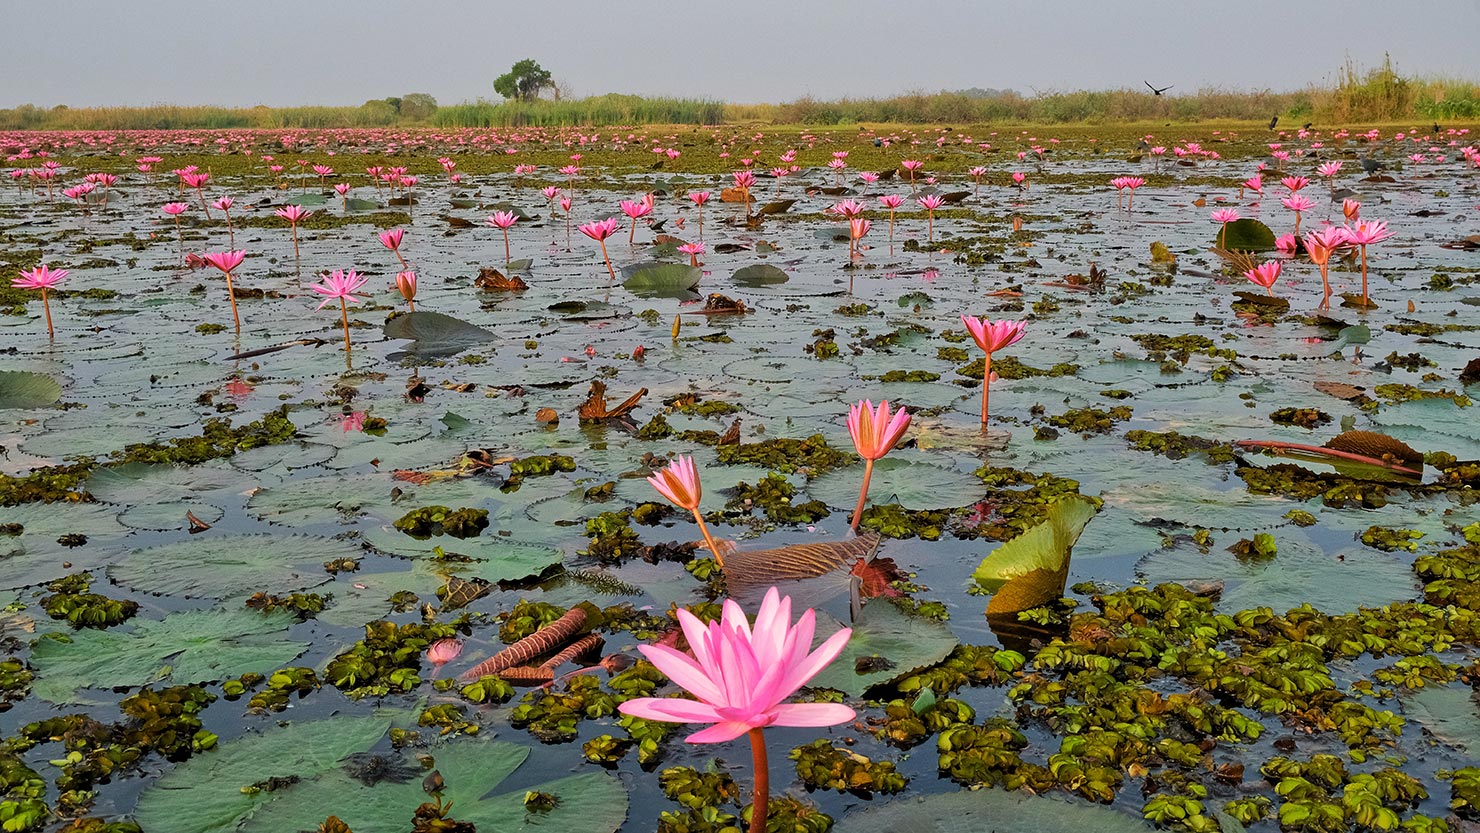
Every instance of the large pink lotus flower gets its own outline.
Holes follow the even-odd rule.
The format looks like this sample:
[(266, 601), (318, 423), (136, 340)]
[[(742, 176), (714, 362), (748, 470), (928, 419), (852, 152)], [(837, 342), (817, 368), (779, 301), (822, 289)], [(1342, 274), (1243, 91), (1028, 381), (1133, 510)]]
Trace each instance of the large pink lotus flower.
[(973, 316), (962, 315), (961, 319), (975, 342), (986, 353), (983, 376), (983, 391), (981, 413), (981, 423), (984, 430), (988, 421), (992, 354), (997, 351), (1015, 343), (1023, 337), (1026, 321), (999, 320), (994, 322), (987, 319), (979, 319)]
[(399, 255), (399, 249), (404, 237), (404, 230), (399, 228), (389, 229), (379, 232), (379, 239), (383, 246)]
[(588, 237), (599, 242), (605, 263), (608, 267), (610, 279), (609, 286), (615, 282), (615, 273), (605, 245), (605, 240), (614, 234), (619, 229), (619, 224), (615, 217), (609, 217), (605, 219), (580, 225), (579, 230)]
[(49, 338), (55, 339), (54, 329), (47, 292), (68, 276), (68, 271), (64, 269), (53, 270), (45, 263), (33, 269), (19, 271), (18, 276), (12, 280), (12, 287), (20, 289), (36, 289), (40, 291), (48, 330)]
[(312, 213), (295, 204), (291, 204), (280, 207), (274, 211), (275, 215), (286, 220), (295, 225), (310, 216)]
[(175, 202), (163, 204), (161, 209), (164, 213), (176, 217), (189, 209), (189, 205), (185, 203)]
[(225, 273), (229, 274), (242, 263), (246, 255), (245, 251), (208, 252), (202, 256), (205, 262)]
[(791, 620), (791, 600), (772, 587), (766, 592), (752, 628), (739, 604), (726, 599), (720, 621), (706, 624), (681, 607), (676, 613), (692, 654), (661, 645), (641, 645), (638, 650), (663, 673), (697, 699), (634, 698), (619, 705), (619, 712), (644, 719), (665, 722), (715, 724), (686, 737), (690, 743), (718, 743), (749, 734), (755, 768), (751, 832), (766, 831), (769, 789), (769, 778), (763, 731), (766, 726), (820, 727), (842, 724), (855, 718), (854, 710), (841, 704), (783, 702), (835, 660), (851, 637), (851, 629), (841, 628), (812, 651), (816, 612), (807, 608), (794, 625)]
[(511, 262), (510, 246), (508, 230), (519, 220), (518, 215), (512, 211), (497, 211), (485, 220), (487, 225), (500, 229), (504, 239), (506, 251), (506, 264)]
[(462, 652), (464, 645), (461, 640), (450, 638), (444, 638), (436, 641), (429, 645), (426, 651), (427, 661), (436, 666), (440, 666), (458, 657)]
[(864, 400), (850, 406), (847, 426), (856, 450), (865, 461), (865, 469), (858, 500), (850, 526), (856, 533), (860, 521), (867, 495), (875, 462), (885, 456), (901, 439), (911, 420), (909, 413), (902, 406), (892, 416), (887, 400), (882, 400), (876, 408), (870, 400)]
[(353, 294), (362, 288), (369, 279), (352, 269), (347, 270), (337, 270), (323, 275), (321, 283), (309, 288), (325, 298), (316, 309), (320, 309), (335, 300), (359, 303), (360, 299)]

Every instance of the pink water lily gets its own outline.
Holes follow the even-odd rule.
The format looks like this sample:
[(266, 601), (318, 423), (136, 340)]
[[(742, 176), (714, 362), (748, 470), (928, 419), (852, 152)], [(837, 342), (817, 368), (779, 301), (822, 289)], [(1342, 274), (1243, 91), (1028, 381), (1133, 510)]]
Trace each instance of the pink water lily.
[(1363, 307), (1371, 306), (1368, 294), (1367, 246), (1392, 238), (1394, 234), (1387, 226), (1386, 221), (1363, 221), (1359, 220), (1343, 228), (1343, 236), (1346, 243), (1359, 248), (1361, 259), (1362, 289), (1361, 303)]
[(706, 624), (681, 607), (676, 614), (691, 653), (660, 645), (639, 645), (639, 649), (654, 666), (696, 699), (643, 697), (625, 701), (617, 708), (624, 714), (654, 721), (715, 724), (687, 736), (688, 743), (725, 742), (749, 734), (755, 769), (751, 833), (766, 831), (769, 780), (763, 729), (768, 726), (823, 727), (845, 723), (857, 716), (853, 709), (838, 703), (784, 703), (839, 656), (851, 636), (851, 629), (841, 627), (814, 650), (815, 612), (807, 608), (793, 625), (791, 600), (772, 587), (766, 592), (752, 627), (737, 602), (725, 600), (720, 621)]
[(915, 199), (919, 205), (927, 210), (928, 234), (928, 242), (933, 242), (933, 217), (934, 211), (941, 207), (944, 203), (944, 199), (938, 194), (928, 194)]
[(501, 230), (504, 239), (506, 252), (505, 264), (511, 263), (510, 245), (508, 231), (519, 219), (518, 215), (512, 211), (497, 211), (486, 219), (486, 224)]
[(414, 271), (406, 270), (396, 274), (396, 286), (398, 291), (408, 303), (410, 312), (416, 312), (415, 299), (417, 292), (417, 276)]
[(654, 489), (674, 504), (691, 512), (710, 550), (719, 566), (723, 570), (723, 554), (712, 537), (699, 510), (702, 493), (702, 487), (696, 465), (690, 455), (678, 455), (665, 467), (646, 479)]
[(1332, 292), (1328, 277), (1328, 265), (1330, 257), (1345, 243), (1345, 232), (1339, 227), (1330, 227), (1319, 231), (1307, 234), (1303, 240), (1307, 252), (1310, 258), (1319, 268), (1323, 285), (1323, 296), (1319, 309), (1329, 308), (1329, 299)]
[(236, 329), (240, 333), (240, 320), (234, 296), (234, 289), (232, 281), (232, 271), (242, 263), (245, 257), (245, 251), (208, 252), (201, 257), (205, 262), (223, 272), (226, 281)]
[(313, 214), (296, 204), (289, 204), (275, 210), (275, 215), (288, 221), (290, 225), (295, 255), (295, 269), (300, 259), (297, 231), (298, 224)]
[(986, 353), (983, 376), (983, 392), (981, 412), (981, 423), (984, 430), (988, 422), (989, 392), (991, 377), (991, 363), (993, 353), (1015, 343), (1023, 337), (1026, 322), (1005, 320), (992, 321), (962, 314), (961, 319), (975, 342)]
[(1273, 296), (1272, 287), (1281, 275), (1282, 265), (1279, 261), (1268, 261), (1245, 272), (1244, 276), (1250, 281), (1265, 288), (1269, 295)]
[(321, 283), (309, 288), (325, 298), (316, 309), (320, 309), (337, 299), (341, 305), (342, 323), (346, 344), (346, 352), (351, 349), (350, 333), (347, 315), (347, 302), (351, 301), (359, 303), (360, 299), (353, 295), (364, 286), (368, 279), (352, 269), (347, 270), (337, 270), (323, 275)]
[(68, 271), (64, 269), (53, 270), (46, 263), (30, 270), (21, 270), (12, 282), (12, 287), (20, 289), (36, 289), (40, 291), (50, 338), (54, 338), (54, 329), (49, 307), (47, 292), (68, 276)]
[(876, 408), (870, 400), (864, 400), (850, 406), (847, 427), (856, 450), (865, 461), (865, 469), (858, 500), (851, 522), (851, 527), (856, 534), (865, 503), (875, 462), (883, 457), (898, 444), (911, 420), (909, 413), (902, 407), (891, 415), (888, 400), (882, 400)]
[(619, 223), (613, 216), (602, 220), (580, 225), (579, 230), (588, 237), (599, 242), (605, 263), (608, 267), (610, 279), (609, 286), (615, 282), (615, 274), (605, 244), (605, 240), (617, 232), (619, 228)]

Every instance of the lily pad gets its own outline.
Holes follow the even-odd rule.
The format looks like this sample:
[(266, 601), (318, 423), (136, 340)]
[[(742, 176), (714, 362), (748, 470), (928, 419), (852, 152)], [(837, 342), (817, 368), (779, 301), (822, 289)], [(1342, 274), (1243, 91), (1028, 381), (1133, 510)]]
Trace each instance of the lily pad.
[(703, 276), (702, 270), (697, 267), (687, 264), (648, 262), (625, 267), (621, 270), (624, 278), (623, 284), (628, 290), (655, 293), (690, 290), (697, 286)]
[(329, 581), (321, 566), (326, 561), (358, 557), (362, 551), (355, 543), (326, 538), (256, 534), (200, 537), (152, 548), (136, 550), (108, 570), (110, 578), (137, 591), (218, 600), (258, 591), (277, 593), (299, 591)]
[(813, 687), (838, 689), (851, 696), (860, 696), (871, 686), (889, 682), (917, 670), (940, 662), (957, 646), (958, 640), (946, 624), (933, 619), (907, 614), (885, 599), (876, 599), (865, 606), (853, 626), (852, 636), (839, 657), (809, 683)]
[(1214, 244), (1228, 251), (1262, 252), (1276, 249), (1275, 235), (1269, 227), (1257, 219), (1243, 218), (1223, 225), (1215, 234)]
[(1046, 603), (1062, 595), (1068, 573), (1072, 548), (1098, 509), (1096, 502), (1082, 495), (1067, 495), (1054, 502), (1045, 521), (1003, 544), (983, 560), (972, 576), (979, 586), (993, 593), (987, 609), (989, 615), (1011, 614)]
[(415, 354), (430, 356), (452, 355), (466, 349), (497, 340), (498, 336), (490, 331), (449, 315), (428, 311), (417, 311), (398, 316), (385, 323), (383, 330), (386, 337), (393, 339), (409, 339), (413, 342), (407, 349)]
[(997, 833), (1149, 833), (1155, 829), (1138, 818), (1106, 807), (1054, 797), (1037, 796), (997, 789), (957, 792), (901, 801), (847, 816), (841, 828), (853, 833), (976, 833), (987, 830)]
[(739, 286), (753, 288), (770, 285), (782, 284), (790, 281), (790, 275), (780, 268), (771, 264), (754, 264), (738, 269), (732, 276), (732, 281)]
[(54, 378), (45, 374), (26, 371), (0, 371), (0, 410), (11, 409), (24, 409), (50, 407), (60, 399), (63, 386)]
[[(910, 511), (953, 508), (970, 505), (985, 495), (986, 489), (980, 479), (970, 474), (930, 464), (887, 457), (876, 461), (869, 491), (870, 505), (897, 504)], [(832, 507), (845, 508), (855, 506), (865, 467), (860, 464), (829, 472), (814, 479), (807, 486), (808, 494)]]
[(54, 703), (74, 702), (75, 691), (84, 688), (134, 687), (154, 683), (177, 685), (211, 682), (248, 673), (268, 673), (299, 656), (309, 645), (286, 639), (286, 632), (297, 620), (285, 611), (262, 613), (241, 608), (179, 612), (157, 621), (141, 620), (130, 630), (84, 630), (70, 636), (56, 635), (36, 641), (29, 661), (36, 670), (35, 693)]

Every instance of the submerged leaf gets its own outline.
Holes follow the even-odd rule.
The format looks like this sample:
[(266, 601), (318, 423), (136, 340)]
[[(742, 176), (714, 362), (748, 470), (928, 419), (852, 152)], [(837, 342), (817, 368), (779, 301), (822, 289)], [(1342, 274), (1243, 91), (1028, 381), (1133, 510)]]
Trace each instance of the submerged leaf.
[(0, 371), (0, 410), (11, 409), (23, 409), (48, 407), (59, 401), (62, 391), (62, 385), (56, 379), (45, 374), (26, 371)]

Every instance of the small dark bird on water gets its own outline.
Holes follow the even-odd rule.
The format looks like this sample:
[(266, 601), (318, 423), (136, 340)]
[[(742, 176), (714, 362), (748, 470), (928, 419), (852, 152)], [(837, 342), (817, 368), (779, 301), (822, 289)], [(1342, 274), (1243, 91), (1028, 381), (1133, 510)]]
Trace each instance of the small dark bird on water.
[(1143, 83), (1149, 88), (1150, 88), (1155, 96), (1160, 96), (1167, 90), (1173, 88), (1173, 85), (1169, 85), (1158, 89), (1148, 82), (1143, 80)]
[(1386, 164), (1378, 160), (1373, 159), (1369, 155), (1361, 158), (1360, 163), (1365, 173), (1372, 174), (1386, 168)]
[(1441, 127), (1436, 121), (1433, 125), (1433, 133), (1441, 133)]
[(1302, 130), (1309, 130), (1314, 122), (1307, 122), (1302, 126)]
[(1271, 118), (1271, 119), (1267, 127), (1272, 130), (1275, 129), (1278, 122), (1279, 117), (1276, 115)]

